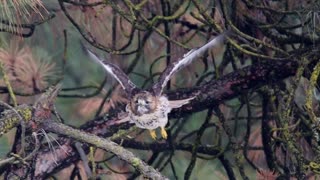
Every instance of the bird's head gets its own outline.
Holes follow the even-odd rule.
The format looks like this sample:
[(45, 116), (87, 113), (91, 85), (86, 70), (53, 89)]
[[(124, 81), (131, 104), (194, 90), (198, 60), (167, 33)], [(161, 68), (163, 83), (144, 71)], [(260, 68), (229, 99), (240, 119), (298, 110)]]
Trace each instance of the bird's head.
[(130, 102), (130, 107), (132, 112), (137, 115), (140, 116), (144, 114), (148, 114), (154, 112), (156, 108), (158, 103), (158, 99), (151, 93), (147, 91), (143, 91), (138, 93), (133, 96)]

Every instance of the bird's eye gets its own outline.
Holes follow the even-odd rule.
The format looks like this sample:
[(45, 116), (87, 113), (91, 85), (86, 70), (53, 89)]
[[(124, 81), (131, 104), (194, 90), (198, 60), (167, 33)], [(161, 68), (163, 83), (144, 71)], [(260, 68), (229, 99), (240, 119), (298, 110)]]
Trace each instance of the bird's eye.
[(150, 104), (151, 102), (150, 101), (146, 101), (146, 104)]
[(133, 101), (137, 104), (138, 104), (138, 100)]

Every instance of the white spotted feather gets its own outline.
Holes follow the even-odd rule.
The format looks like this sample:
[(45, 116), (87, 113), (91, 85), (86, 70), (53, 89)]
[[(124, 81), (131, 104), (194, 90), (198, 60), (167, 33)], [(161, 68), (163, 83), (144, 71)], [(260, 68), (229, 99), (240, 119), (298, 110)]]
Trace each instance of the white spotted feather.
[(222, 42), (225, 36), (225, 32), (224, 34), (219, 35), (203, 46), (199, 48), (190, 50), (190, 51), (183, 56), (183, 58), (172, 64), (168, 66), (160, 76), (158, 82), (154, 84), (152, 88), (155, 93), (156, 97), (162, 94), (162, 91), (172, 76), (181, 69), (190, 64), (192, 61), (201, 56), (209, 49), (215, 46), (216, 46)]

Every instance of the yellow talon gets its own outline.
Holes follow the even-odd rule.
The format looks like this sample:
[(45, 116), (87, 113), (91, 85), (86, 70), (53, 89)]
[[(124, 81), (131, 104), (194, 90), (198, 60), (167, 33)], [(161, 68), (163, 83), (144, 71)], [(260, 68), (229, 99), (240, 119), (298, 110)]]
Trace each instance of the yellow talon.
[(154, 130), (149, 130), (150, 134), (152, 138), (152, 139), (156, 140), (156, 131)]
[(161, 134), (164, 139), (167, 139), (167, 135), (168, 136), (166, 131), (164, 127), (161, 127)]

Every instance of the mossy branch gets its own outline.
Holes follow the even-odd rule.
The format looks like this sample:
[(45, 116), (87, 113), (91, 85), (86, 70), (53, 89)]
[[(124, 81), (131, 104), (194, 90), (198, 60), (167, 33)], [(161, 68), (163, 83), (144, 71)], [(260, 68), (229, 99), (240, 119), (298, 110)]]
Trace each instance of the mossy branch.
[(139, 158), (137, 157), (131, 152), (127, 150), (121, 146), (107, 139), (91, 134), (85, 132), (68, 126), (63, 124), (54, 122), (50, 120), (48, 120), (41, 123), (43, 128), (48, 132), (52, 132), (72, 138), (85, 143), (88, 143), (97, 147), (105, 150), (111, 152), (116, 155), (121, 159), (127, 162), (142, 173), (145, 176), (152, 179), (168, 179), (162, 175), (156, 170), (152, 167), (148, 165)]
[[(2, 117), (0, 120), (0, 137), (12, 129), (18, 126), (21, 122), (18, 114), (11, 110), (7, 110), (2, 113)], [(26, 123), (30, 122), (30, 121), (32, 117), (32, 107), (27, 105), (21, 105), (14, 109), (22, 116), (22, 118)]]

